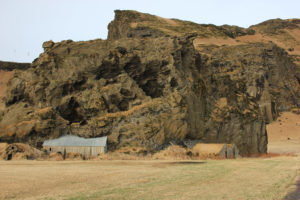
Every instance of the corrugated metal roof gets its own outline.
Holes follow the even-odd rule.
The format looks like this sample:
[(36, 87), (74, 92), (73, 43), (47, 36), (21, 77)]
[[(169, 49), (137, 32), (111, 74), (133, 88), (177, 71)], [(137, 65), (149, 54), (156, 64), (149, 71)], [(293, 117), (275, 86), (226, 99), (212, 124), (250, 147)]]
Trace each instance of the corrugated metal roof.
[(51, 140), (48, 140), (44, 141), (43, 146), (106, 146), (107, 140), (107, 136), (103, 137), (93, 138), (87, 138), (89, 139), (79, 137), (77, 136), (70, 135), (66, 135), (59, 138)]

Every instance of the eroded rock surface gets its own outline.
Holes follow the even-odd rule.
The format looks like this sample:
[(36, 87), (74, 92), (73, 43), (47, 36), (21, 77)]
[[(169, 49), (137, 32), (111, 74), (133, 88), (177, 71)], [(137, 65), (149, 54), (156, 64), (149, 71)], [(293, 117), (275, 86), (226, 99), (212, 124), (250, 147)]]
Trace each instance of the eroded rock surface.
[[(84, 137), (95, 137), (108, 135), (108, 146), (110, 150), (128, 146), (144, 147), (149, 151), (157, 151), (170, 144), (183, 144), (183, 140), (194, 140), (212, 143), (234, 143), (243, 155), (254, 153), (263, 153), (267, 151), (267, 134), (265, 124), (276, 118), (279, 112), (299, 107), (299, 77), (294, 73), (297, 68), (285, 50), (272, 43), (252, 43), (229, 46), (205, 45), (195, 45), (194, 40), (203, 36), (204, 32), (230, 38), (254, 34), (253, 30), (234, 27), (201, 26), (194, 33), (193, 28), (198, 25), (178, 20), (170, 20), (131, 11), (117, 11), (115, 20), (110, 24), (108, 40), (96, 40), (84, 42), (63, 41), (59, 43), (48, 42), (44, 43), (45, 52), (25, 71), (15, 73), (9, 82), (5, 100), (6, 108), (0, 112), (0, 140), (7, 142), (24, 142), (39, 147), (44, 140), (66, 134), (72, 134)], [(182, 27), (185, 23), (185, 31), (176, 32), (178, 24)], [(163, 31), (155, 27), (161, 27), (159, 23), (167, 27)], [(144, 29), (138, 24), (142, 22)]]

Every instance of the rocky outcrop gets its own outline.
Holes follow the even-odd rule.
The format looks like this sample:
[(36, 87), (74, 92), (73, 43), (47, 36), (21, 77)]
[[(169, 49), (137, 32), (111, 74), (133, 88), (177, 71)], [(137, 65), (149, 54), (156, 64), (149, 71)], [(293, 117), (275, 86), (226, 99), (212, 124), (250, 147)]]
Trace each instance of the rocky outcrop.
[(24, 142), (39, 147), (45, 139), (58, 137), (65, 134), (72, 134), (84, 137), (96, 137), (108, 135), (108, 150), (131, 146), (141, 147), (150, 152), (159, 150), (170, 144), (183, 144), (185, 140), (213, 143), (221, 143), (236, 144), (242, 156), (254, 153), (263, 153), (267, 151), (267, 136), (265, 124), (275, 118), (279, 112), (299, 106), (299, 83), (294, 73), (295, 65), (284, 50), (272, 43), (257, 43), (226, 46), (206, 45), (199, 48), (193, 43), (194, 39), (215, 34), (222, 37), (233, 38), (239, 35), (253, 35), (250, 29), (198, 25), (178, 20), (170, 20), (131, 11), (117, 11), (115, 20), (110, 23), (108, 40), (96, 40), (84, 42), (63, 41), (59, 43), (47, 42), (43, 45), (45, 52), (36, 59), (27, 71), (17, 72), (9, 82), (5, 101), (6, 107), (0, 114), (0, 140), (8, 142)]
[(217, 26), (210, 24), (198, 24), (191, 22), (174, 19), (168, 19), (148, 14), (138, 12), (134, 11), (127, 11), (115, 10), (115, 18), (108, 26), (109, 31), (108, 36), (108, 40), (113, 40), (123, 38), (143, 38), (150, 37), (173, 36), (182, 36), (186, 34), (193, 33), (197, 33), (198, 37), (208, 38), (209, 37), (214, 37), (235, 38), (239, 36), (249, 35), (253, 35), (256, 31), (253, 29), (247, 29), (235, 26), (224, 25), (222, 26)]
[(19, 70), (25, 70), (29, 68), (30, 67), (30, 63), (24, 63), (8, 62), (0, 61), (0, 70), (6, 71)]

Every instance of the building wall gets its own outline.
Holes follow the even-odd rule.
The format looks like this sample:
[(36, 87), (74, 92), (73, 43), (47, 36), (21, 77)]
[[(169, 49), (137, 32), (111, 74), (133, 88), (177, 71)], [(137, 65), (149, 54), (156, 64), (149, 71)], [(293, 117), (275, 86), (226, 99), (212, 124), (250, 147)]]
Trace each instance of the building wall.
[(89, 147), (71, 146), (66, 147), (64, 146), (45, 146), (44, 148), (50, 153), (55, 152), (59, 152), (63, 154), (63, 155), (69, 153), (69, 152), (78, 153), (87, 158), (94, 157), (98, 156), (98, 155), (106, 152), (106, 147), (101, 146), (97, 147)]

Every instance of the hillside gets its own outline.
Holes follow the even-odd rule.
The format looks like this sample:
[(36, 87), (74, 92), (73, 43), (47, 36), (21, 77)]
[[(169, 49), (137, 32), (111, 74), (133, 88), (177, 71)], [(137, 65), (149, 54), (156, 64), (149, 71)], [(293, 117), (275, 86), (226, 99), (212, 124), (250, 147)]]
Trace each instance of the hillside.
[(10, 62), (0, 61), (0, 70), (5, 71), (21, 70), (25, 70), (29, 68), (30, 67), (30, 63), (22, 63)]
[(0, 114), (0, 142), (25, 142), (38, 147), (45, 139), (58, 137), (65, 134), (73, 134), (85, 137), (92, 137), (108, 135), (109, 149), (113, 150), (127, 146), (144, 148), (149, 152), (160, 150), (171, 143), (182, 145), (187, 140), (195, 140), (204, 142), (233, 143), (237, 145), (242, 155), (267, 152), (267, 137), (266, 124), (272, 122), (282, 111), (299, 110), (300, 100), (300, 78), (298, 58), (300, 48), (298, 35), (300, 32), (298, 20), (271, 20), (246, 29), (234, 26), (201, 25), (175, 19), (167, 19), (134, 11), (116, 11), (114, 20), (108, 26), (109, 31), (107, 40), (95, 40), (84, 42), (63, 41), (58, 43), (50, 41), (43, 43), (44, 53), (31, 64), (30, 68), (24, 71), (16, 70), (14, 75), (7, 84), (7, 92), (5, 96), (5, 105)]

